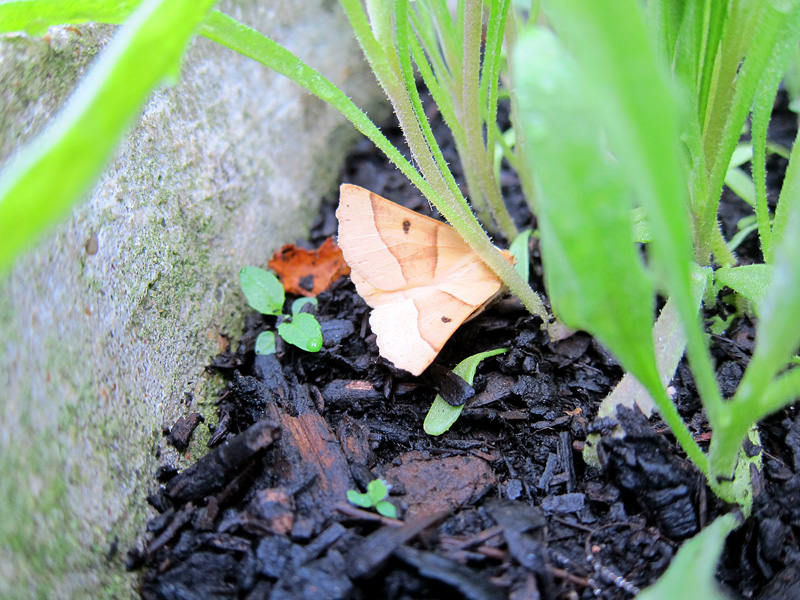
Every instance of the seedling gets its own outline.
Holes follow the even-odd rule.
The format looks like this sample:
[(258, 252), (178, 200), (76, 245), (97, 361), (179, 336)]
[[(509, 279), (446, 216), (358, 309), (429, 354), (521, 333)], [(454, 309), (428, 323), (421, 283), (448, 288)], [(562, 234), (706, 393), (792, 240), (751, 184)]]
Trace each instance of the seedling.
[(375, 479), (368, 483), (366, 493), (361, 493), (355, 490), (348, 490), (346, 494), (348, 501), (353, 504), (362, 508), (375, 510), (380, 514), (389, 518), (397, 518), (397, 510), (395, 506), (387, 500), (390, 489), (389, 485), (384, 481), (380, 479)]
[[(423, 426), (425, 432), (430, 435), (440, 435), (446, 432), (455, 422), (463, 411), (464, 405), (454, 406), (447, 403), (438, 393), (426, 416)], [(473, 355), (463, 360), (453, 369), (454, 373), (462, 378), (468, 383), (472, 385), (477, 368), (484, 359), (505, 353), (508, 349), (502, 348)]]
[[(257, 267), (244, 267), (240, 272), (240, 284), (250, 306), (264, 315), (280, 316), (285, 302), (285, 294), (283, 286), (274, 274)], [(322, 347), (323, 341), (320, 324), (312, 313), (302, 312), (304, 306), (309, 305), (316, 306), (316, 298), (299, 298), (292, 303), (291, 314), (278, 323), (277, 332), (284, 341), (309, 352), (318, 352)], [(275, 332), (265, 331), (258, 335), (255, 348), (256, 354), (271, 354), (276, 351)]]

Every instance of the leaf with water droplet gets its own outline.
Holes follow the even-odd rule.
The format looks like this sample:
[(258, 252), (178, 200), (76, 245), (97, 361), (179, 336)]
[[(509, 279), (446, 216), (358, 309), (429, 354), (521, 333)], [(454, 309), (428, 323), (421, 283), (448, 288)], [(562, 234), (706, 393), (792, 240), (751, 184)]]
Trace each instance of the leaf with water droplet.
[(278, 334), (287, 342), (309, 352), (318, 352), (322, 347), (323, 339), (320, 324), (314, 316), (308, 313), (300, 313), (287, 319), (278, 325)]

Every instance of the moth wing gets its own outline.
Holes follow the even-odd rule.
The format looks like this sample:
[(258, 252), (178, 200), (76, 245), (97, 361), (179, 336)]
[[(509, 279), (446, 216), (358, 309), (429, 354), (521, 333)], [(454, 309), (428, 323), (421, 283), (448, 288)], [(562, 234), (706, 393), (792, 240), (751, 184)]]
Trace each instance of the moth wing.
[[(370, 325), (377, 338), (380, 354), (399, 367), (417, 376), (428, 367), (457, 328), (501, 290), (501, 282), (461, 237), (449, 226), (405, 208), (357, 186), (343, 185), (337, 216), (339, 220), (339, 245), (351, 270), (351, 277), (358, 292), (373, 309), (370, 318)], [(508, 252), (502, 252), (507, 260), (513, 260)]]
[(427, 285), (442, 271), (467, 254), (474, 254), (470, 247), (450, 226), (410, 210), (358, 186), (344, 184), (340, 190), (340, 203), (336, 213), (339, 223), (339, 244), (348, 265), (361, 279), (367, 281), (376, 289), (383, 291), (403, 290)]

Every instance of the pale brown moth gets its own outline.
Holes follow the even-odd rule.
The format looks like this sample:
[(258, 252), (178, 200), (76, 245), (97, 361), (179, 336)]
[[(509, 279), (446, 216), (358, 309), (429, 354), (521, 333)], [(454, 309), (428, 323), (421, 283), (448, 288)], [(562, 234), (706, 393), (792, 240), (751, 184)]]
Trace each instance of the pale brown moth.
[[(380, 354), (398, 367), (418, 376), (431, 364), (446, 342), (462, 323), (474, 316), (503, 291), (502, 283), (452, 227), (403, 207), (359, 186), (345, 184), (340, 187), (340, 203), (336, 213), (339, 224), (338, 243), (351, 270), (351, 278), (358, 292), (372, 309), (369, 324), (376, 335)], [(510, 264), (514, 259), (509, 252), (500, 250)]]

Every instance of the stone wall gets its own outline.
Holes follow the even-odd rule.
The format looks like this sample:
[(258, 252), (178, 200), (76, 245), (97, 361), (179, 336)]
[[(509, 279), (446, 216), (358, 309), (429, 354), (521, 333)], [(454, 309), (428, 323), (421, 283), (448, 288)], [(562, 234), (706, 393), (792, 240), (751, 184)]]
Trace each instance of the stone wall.
[[(321, 195), (332, 191), (342, 157), (357, 134), (340, 116), (290, 82), (242, 56), (199, 37), (189, 49), (179, 85), (155, 93), (91, 194), (17, 262), (0, 283), (0, 588), (1, 598), (130, 598), (136, 579), (123, 571), (125, 553), (143, 529), (157, 452), (163, 447), (162, 428), (190, 409), (211, 413), (215, 385), (202, 368), (221, 349), (223, 333), (236, 339), (245, 305), (238, 288), (238, 270), (245, 265), (262, 265), (277, 246), (305, 235)], [(38, 133), (68, 95), (115, 29), (111, 26), (87, 25), (52, 29), (44, 39), (16, 35), (0, 37), (0, 162)], [(376, 87), (337, 3), (326, 0), (280, 3), (245, 0), (220, 4), (221, 9), (286, 45), (343, 88), (360, 106), (384, 111)]]

